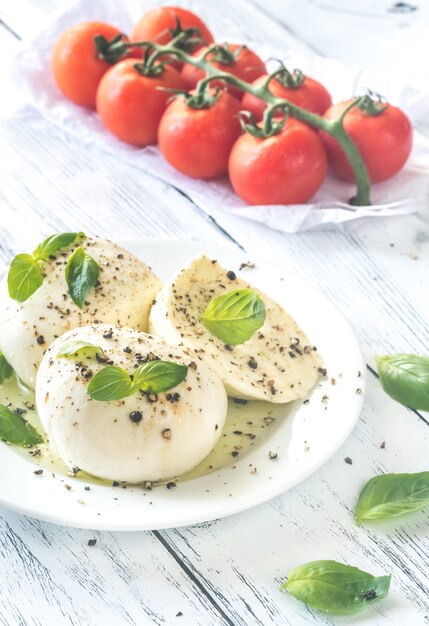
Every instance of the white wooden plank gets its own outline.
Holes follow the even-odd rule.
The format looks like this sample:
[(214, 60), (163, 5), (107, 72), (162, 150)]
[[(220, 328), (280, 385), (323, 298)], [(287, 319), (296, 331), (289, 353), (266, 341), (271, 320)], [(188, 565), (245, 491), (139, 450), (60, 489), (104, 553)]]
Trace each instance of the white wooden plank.
[(35, 0), (19, 2), (9, 2), (5, 0), (0, 3), (0, 20), (11, 30), (18, 34), (23, 38), (30, 36), (39, 29), (49, 16), (60, 8), (60, 3), (56, 0)]
[(0, 19), (0, 53), (2, 58), (6, 59), (15, 52), (18, 48), (19, 44), (19, 40), (15, 34), (9, 29), (7, 27)]
[(429, 4), (423, 0), (414, 0), (410, 2), (398, 3), (391, 0), (346, 0), (272, 0), (268, 3), (264, 0), (252, 0), (253, 4), (259, 6), (263, 12), (271, 16), (312, 49), (323, 55), (389, 74), (393, 71), (402, 83), (415, 85), (424, 89), (429, 77), (429, 70), (421, 53), (427, 46), (427, 24), (429, 20)]
[[(76, 529), (67, 529), (29, 519), (3, 510), (0, 522), (0, 574), (2, 581), (2, 593), (0, 597), (0, 623), (9, 626), (85, 625), (106, 624), (117, 626), (130, 626), (172, 624), (193, 624), (200, 626), (212, 626), (226, 623), (213, 604), (170, 555), (152, 533), (102, 533)], [(97, 539), (96, 546), (87, 546), (90, 539)]]

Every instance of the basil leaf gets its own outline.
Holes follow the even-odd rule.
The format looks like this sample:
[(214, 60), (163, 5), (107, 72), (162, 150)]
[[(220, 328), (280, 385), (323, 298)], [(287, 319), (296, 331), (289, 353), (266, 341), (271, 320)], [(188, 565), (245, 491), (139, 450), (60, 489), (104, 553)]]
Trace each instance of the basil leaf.
[(43, 442), (42, 438), (35, 428), (19, 415), (10, 411), (10, 409), (0, 403), (0, 439), (16, 445), (27, 446), (31, 446)]
[(110, 401), (119, 400), (135, 393), (136, 389), (128, 373), (122, 368), (115, 366), (107, 366), (97, 372), (91, 380), (88, 386), (88, 393), (93, 400), (102, 401)]
[(90, 290), (94, 287), (97, 282), (99, 274), (99, 267), (96, 261), (79, 246), (73, 253), (68, 260), (65, 271), (65, 275), (70, 295), (72, 299), (78, 307), (82, 309), (85, 303), (86, 298)]
[(10, 297), (20, 302), (27, 300), (43, 283), (43, 275), (39, 263), (34, 259), (32, 255), (26, 254), (19, 254), (12, 260), (8, 274), (8, 289)]
[(131, 395), (139, 390), (156, 393), (166, 391), (176, 386), (185, 379), (188, 371), (187, 366), (171, 362), (157, 360), (146, 363), (138, 367), (133, 373), (132, 377), (122, 368), (115, 366), (107, 366), (100, 370), (91, 380), (88, 387), (88, 393), (92, 399), (100, 401), (107, 401), (118, 400)]
[(65, 357), (76, 356), (82, 354), (95, 356), (95, 355), (103, 352), (102, 347), (83, 341), (76, 340), (64, 345), (60, 351), (57, 355), (57, 357)]
[(143, 364), (136, 369), (134, 375), (134, 385), (143, 391), (157, 393), (163, 392), (173, 388), (183, 381), (187, 377), (188, 366), (172, 362), (158, 360), (154, 360)]
[(418, 410), (429, 411), (429, 358), (422, 356), (410, 354), (397, 354), (389, 356), (375, 357), (380, 380), (384, 390), (395, 400), (408, 407)]
[(214, 297), (210, 302), (204, 312), (201, 321), (206, 328), (213, 334), (227, 344), (235, 345), (243, 343), (249, 339), (264, 323), (266, 315), (265, 304), (258, 294), (248, 289), (239, 289)]
[(391, 576), (385, 576), (375, 577), (354, 567), (331, 560), (321, 560), (307, 563), (292, 570), (287, 581), (281, 588), (286, 590), (303, 603), (311, 607), (328, 613), (340, 615), (349, 615), (357, 613), (366, 608), (376, 600), (386, 597), (389, 590)]
[(0, 351), (0, 385), (7, 380), (13, 375), (13, 370), (12, 368), (4, 356)]
[(359, 526), (363, 520), (371, 520), (395, 518), (421, 509), (429, 505), (429, 471), (412, 474), (384, 474), (370, 479), (360, 494), (356, 509), (356, 519)]
[(84, 233), (80, 232), (76, 233), (63, 233), (50, 236), (37, 246), (33, 254), (20, 254), (14, 257), (11, 263), (8, 275), (8, 289), (10, 297), (20, 302), (27, 300), (43, 283), (43, 274), (39, 262), (48, 259), (48, 257), (62, 248), (68, 246), (76, 241), (79, 237), (85, 237)]
[(66, 247), (74, 243), (77, 239), (86, 237), (83, 232), (67, 232), (64, 233), (52, 235), (44, 240), (34, 251), (33, 255), (36, 260), (45, 260), (62, 248)]

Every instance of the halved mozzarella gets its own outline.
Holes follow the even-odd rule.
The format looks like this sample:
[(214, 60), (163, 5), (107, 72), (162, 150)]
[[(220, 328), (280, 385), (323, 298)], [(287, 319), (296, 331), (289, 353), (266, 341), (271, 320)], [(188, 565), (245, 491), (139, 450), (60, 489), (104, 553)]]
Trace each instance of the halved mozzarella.
[[(37, 409), (43, 426), (48, 434), (50, 443), (68, 466), (80, 468), (95, 476), (112, 480), (136, 482), (162, 480), (177, 476), (193, 468), (213, 449), (221, 434), (227, 411), (227, 398), (221, 380), (188, 350), (171, 346), (161, 339), (132, 329), (99, 324), (78, 328), (63, 335), (52, 344), (44, 356), (37, 375), (36, 388)], [(73, 341), (84, 341), (101, 347), (105, 351), (102, 358), (132, 373), (135, 367), (146, 360), (159, 359), (189, 365), (186, 380), (167, 392), (149, 395), (138, 392), (121, 400), (108, 402), (92, 400), (87, 391), (89, 382), (94, 374), (106, 365), (94, 356), (57, 357), (62, 347)]]
[(77, 246), (71, 246), (43, 264), (44, 280), (42, 286), (22, 304), (9, 297), (6, 275), (0, 285), (0, 349), (19, 377), (27, 386), (34, 387), (36, 372), (45, 351), (53, 340), (68, 330), (83, 325), (97, 322), (124, 325), (144, 331), (148, 329), (148, 317), (151, 304), (162, 283), (147, 266), (121, 247), (109, 241), (96, 238), (86, 238), (79, 244), (93, 257), (100, 267), (99, 281), (96, 287), (90, 291), (83, 309), (78, 308), (69, 296), (65, 276), (66, 261)]
[[(239, 398), (263, 400), (278, 403), (288, 402), (303, 397), (315, 384), (319, 376), (320, 360), (315, 347), (296, 323), (281, 306), (255, 288), (222, 267), (214, 260), (201, 256), (192, 261), (161, 289), (151, 310), (149, 321), (149, 330), (179, 345), (192, 348), (195, 352), (224, 382), (228, 395)], [(240, 288), (249, 288), (261, 295), (266, 307), (266, 319), (263, 326), (245, 343), (233, 346), (226, 344), (205, 328), (200, 319), (212, 297)]]

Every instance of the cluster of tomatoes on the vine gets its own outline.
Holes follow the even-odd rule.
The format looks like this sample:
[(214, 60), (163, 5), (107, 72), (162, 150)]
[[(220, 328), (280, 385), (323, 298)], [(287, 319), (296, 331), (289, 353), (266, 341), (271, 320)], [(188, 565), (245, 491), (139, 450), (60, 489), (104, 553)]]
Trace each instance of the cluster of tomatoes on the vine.
[[(214, 41), (212, 34), (200, 18), (190, 11), (174, 7), (160, 7), (147, 12), (134, 28), (129, 39), (113, 26), (99, 22), (88, 22), (73, 26), (62, 35), (54, 48), (52, 64), (55, 81), (65, 96), (78, 105), (97, 110), (103, 125), (120, 140), (139, 147), (157, 143), (165, 159), (177, 170), (193, 178), (212, 179), (228, 174), (235, 192), (249, 204), (295, 204), (307, 202), (318, 190), (326, 175), (328, 162), (336, 176), (353, 182), (354, 176), (347, 158), (334, 137), (316, 130), (289, 115), (281, 129), (266, 138), (241, 130), (240, 111), (249, 111), (256, 122), (261, 122), (267, 103), (253, 95), (216, 79), (210, 83), (203, 106), (195, 105), (195, 87), (205, 76), (204, 70), (165, 56), (154, 66), (147, 68), (144, 48), (130, 46), (117, 58), (111, 54), (112, 47), (103, 55), (103, 45), (110, 42), (152, 42), (165, 45), (180, 31), (197, 35), (184, 40), (183, 49), (189, 54), (201, 56)], [(372, 182), (384, 180), (397, 173), (403, 166), (411, 151), (412, 129), (409, 120), (401, 110), (391, 105), (371, 109), (355, 106), (344, 115), (343, 124), (361, 154)], [(327, 119), (338, 119), (351, 101), (332, 104), (331, 96), (323, 85), (297, 71), (290, 73), (284, 67), (284, 72), (272, 78), (267, 87), (272, 94)], [(212, 65), (256, 86), (263, 84), (267, 77), (267, 70), (263, 61), (249, 47), (232, 44), (223, 44), (210, 49), (205, 57)]]

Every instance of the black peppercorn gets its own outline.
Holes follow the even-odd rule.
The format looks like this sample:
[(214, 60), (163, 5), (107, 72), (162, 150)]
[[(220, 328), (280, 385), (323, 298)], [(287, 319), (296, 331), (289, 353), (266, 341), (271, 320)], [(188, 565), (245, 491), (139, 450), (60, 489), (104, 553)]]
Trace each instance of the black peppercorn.
[(139, 411), (132, 411), (129, 416), (132, 422), (137, 424), (138, 423), (143, 419), (142, 413)]
[(256, 369), (257, 368), (257, 364), (256, 360), (252, 357), (251, 356), (248, 362), (248, 366), (252, 369)]

